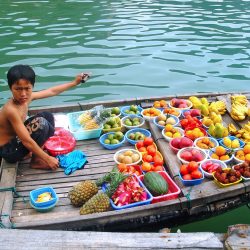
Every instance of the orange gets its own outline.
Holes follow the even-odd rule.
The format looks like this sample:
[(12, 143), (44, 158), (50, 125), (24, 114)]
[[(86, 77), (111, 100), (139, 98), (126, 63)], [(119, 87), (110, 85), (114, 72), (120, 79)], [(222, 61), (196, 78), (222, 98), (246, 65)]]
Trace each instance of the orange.
[(245, 154), (249, 154), (250, 152), (250, 144), (246, 144), (243, 149), (243, 150)]
[(249, 153), (245, 155), (245, 160), (249, 162), (250, 162), (250, 153)]
[(229, 155), (223, 155), (218, 158), (223, 161), (230, 159), (228, 158), (230, 158)]
[(161, 105), (160, 101), (155, 101), (153, 106), (156, 108), (162, 107), (161, 106)]
[(219, 161), (219, 156), (217, 154), (213, 153), (211, 154), (211, 158), (216, 159), (218, 159)]
[(141, 167), (143, 171), (150, 171), (151, 169), (151, 164), (147, 162), (143, 162)]
[(215, 153), (219, 156), (222, 156), (226, 154), (226, 149), (225, 148), (221, 146), (217, 146), (215, 149)]
[(169, 124), (166, 124), (165, 129), (166, 132), (170, 132), (173, 128), (173, 125)]

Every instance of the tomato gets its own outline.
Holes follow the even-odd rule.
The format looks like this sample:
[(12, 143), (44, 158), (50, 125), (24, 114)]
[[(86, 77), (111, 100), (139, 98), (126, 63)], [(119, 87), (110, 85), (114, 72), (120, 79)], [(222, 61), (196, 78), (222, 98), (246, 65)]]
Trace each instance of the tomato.
[(144, 147), (144, 142), (142, 141), (138, 141), (136, 144), (137, 149), (141, 149), (139, 148)]
[(137, 150), (140, 152), (147, 152), (147, 151), (146, 147), (141, 147)]
[(163, 160), (160, 156), (156, 154), (153, 158), (154, 166), (158, 166), (158, 165), (162, 166), (164, 162), (163, 161)]
[(198, 179), (202, 178), (202, 173), (198, 170), (196, 170), (191, 173), (191, 177), (194, 179)]
[(190, 173), (194, 171), (198, 170), (198, 168), (199, 166), (197, 162), (193, 161), (192, 161), (188, 163), (187, 168), (189, 172)]
[(154, 145), (153, 144), (149, 146), (148, 145), (146, 149), (147, 149), (148, 154), (152, 155), (152, 156), (156, 155), (156, 149)]
[(152, 167), (150, 163), (148, 162), (143, 162), (141, 167), (143, 171), (150, 171)]
[(192, 180), (192, 178), (190, 174), (187, 174), (182, 177), (184, 180)]
[(153, 144), (153, 138), (151, 137), (145, 137), (143, 143), (144, 141), (144, 146), (148, 146)]
[(184, 165), (181, 165), (180, 170), (181, 175), (183, 176), (189, 173), (188, 169), (186, 164), (182, 164)]
[(142, 158), (143, 158), (143, 161), (148, 162), (152, 162), (153, 161), (153, 157), (150, 155), (146, 153), (145, 153)]

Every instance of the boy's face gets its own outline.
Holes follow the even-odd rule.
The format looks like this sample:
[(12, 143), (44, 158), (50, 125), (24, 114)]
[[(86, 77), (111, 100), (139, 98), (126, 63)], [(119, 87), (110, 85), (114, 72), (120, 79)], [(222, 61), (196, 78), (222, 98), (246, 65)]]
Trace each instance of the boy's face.
[(13, 84), (11, 88), (12, 93), (14, 100), (20, 104), (26, 103), (26, 102), (30, 100), (33, 88), (32, 84), (28, 81), (24, 79), (20, 79), (20, 80)]

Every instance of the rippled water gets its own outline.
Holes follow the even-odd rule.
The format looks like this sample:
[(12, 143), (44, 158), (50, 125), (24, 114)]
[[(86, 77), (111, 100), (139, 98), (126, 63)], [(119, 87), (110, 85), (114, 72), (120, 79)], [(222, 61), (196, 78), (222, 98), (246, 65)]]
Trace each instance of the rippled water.
[[(86, 71), (91, 71), (93, 75), (86, 85), (70, 90), (56, 97), (50, 98), (49, 105), (54, 105), (81, 101), (110, 100), (137, 97), (146, 97), (195, 92), (236, 91), (249, 91), (250, 67), (250, 0), (175, 0), (171, 1), (163, 0), (102, 0), (98, 1), (90, 0), (73, 1), (59, 0), (35, 0), (31, 1), (13, 0), (1, 1), (0, 16), (0, 106), (10, 97), (6, 79), (7, 69), (15, 64), (29, 64), (35, 69), (37, 76), (36, 91), (62, 82), (69, 81), (79, 72)], [(226, 225), (240, 223), (250, 223), (249, 212), (246, 206), (216, 218), (182, 227), (186, 231), (207, 231), (226, 232)], [(33, 106), (48, 105), (48, 99), (34, 102)], [(167, 225), (159, 225), (160, 229)]]
[[(6, 1), (1, 2), (0, 17), (0, 37), (1, 41), (0, 56), (0, 106), (10, 96), (6, 82), (6, 73), (9, 67), (18, 63), (29, 64), (35, 69), (37, 76), (37, 90), (70, 80), (79, 72), (84, 70), (93, 72), (93, 76), (85, 86), (73, 89), (59, 96), (50, 99), (50, 104), (60, 104), (68, 102), (119, 99), (141, 96), (145, 97), (169, 94), (200, 92), (229, 91), (244, 91), (250, 89), (248, 82), (250, 77), (249, 67), (250, 63), (249, 51), (250, 21), (250, 2), (237, 0), (202, 0), (186, 1), (146, 0), (114, 1), (102, 0), (56, 1), (52, 0), (44, 1)], [(36, 101), (33, 105), (48, 105), (48, 100)]]

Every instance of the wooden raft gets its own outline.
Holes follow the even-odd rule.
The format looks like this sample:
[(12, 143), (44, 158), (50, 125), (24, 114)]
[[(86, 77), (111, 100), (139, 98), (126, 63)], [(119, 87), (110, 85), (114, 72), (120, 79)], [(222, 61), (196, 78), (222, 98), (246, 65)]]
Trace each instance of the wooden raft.
[[(1, 183), (1, 187), (15, 187), (19, 197), (14, 196), (13, 189), (0, 193), (0, 211), (2, 224), (8, 228), (50, 229), (55, 230), (61, 229), (110, 231), (127, 230), (160, 222), (165, 222), (168, 228), (170, 227), (219, 214), (234, 208), (248, 203), (250, 199), (250, 182), (241, 183), (227, 188), (220, 188), (211, 180), (206, 179), (202, 184), (192, 187), (184, 187), (179, 179), (178, 174), (180, 163), (162, 136), (159, 129), (151, 122), (145, 124), (150, 130), (155, 141), (164, 158), (166, 165), (166, 169), (170, 175), (178, 185), (182, 191), (177, 199), (116, 211), (110, 211), (98, 214), (79, 216), (79, 209), (72, 206), (67, 196), (68, 192), (73, 185), (83, 180), (89, 179), (96, 180), (114, 167), (113, 155), (117, 150), (107, 150), (102, 147), (97, 139), (78, 141), (76, 149), (82, 150), (87, 156), (88, 162), (83, 169), (76, 171), (69, 176), (65, 175), (63, 169), (59, 168), (57, 171), (30, 169), (28, 160), (19, 163), (17, 169), (16, 165), (8, 164), (3, 160)], [(31, 208), (28, 200), (29, 192), (39, 187), (52, 185), (59, 196), (59, 202), (53, 210), (47, 213), (40, 213)], [(128, 103), (137, 103), (140, 101), (148, 106), (152, 105), (152, 100), (134, 100), (130, 100), (125, 103), (113, 102), (109, 103), (110, 106), (125, 105)], [(229, 95), (225, 95), (217, 97), (218, 94), (208, 96), (210, 101), (222, 98), (228, 102)], [(55, 112), (67, 112), (76, 111), (76, 107), (69, 107), (69, 111), (65, 108), (52, 109)], [(222, 119), (227, 123), (233, 122), (229, 114), (225, 114)], [(122, 148), (135, 148), (129, 144), (126, 143)], [(239, 129), (244, 123), (234, 123)], [(164, 97), (158, 97), (158, 99), (171, 99)], [(91, 106), (82, 106), (81, 107), (86, 109)]]

